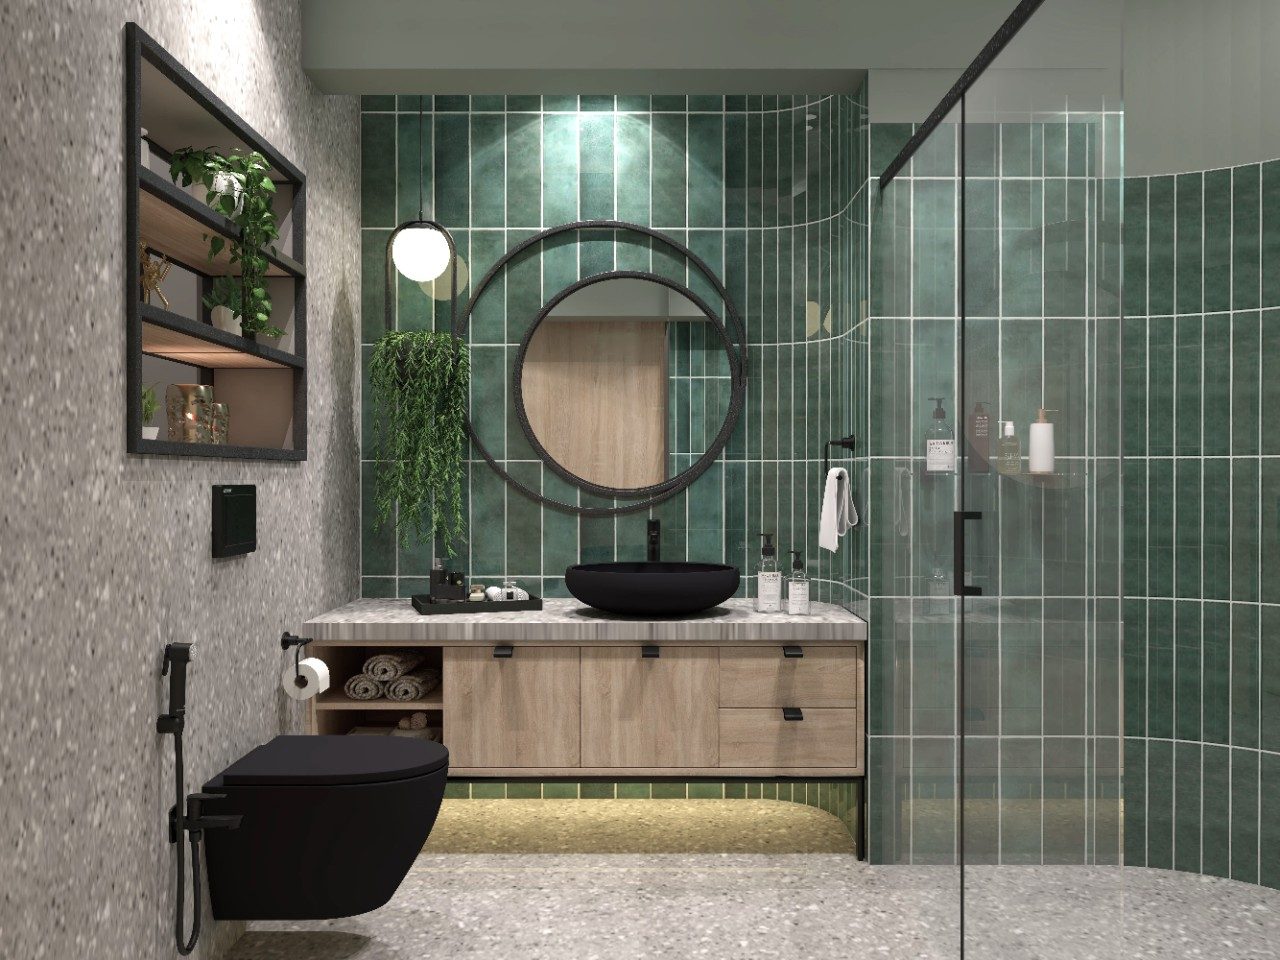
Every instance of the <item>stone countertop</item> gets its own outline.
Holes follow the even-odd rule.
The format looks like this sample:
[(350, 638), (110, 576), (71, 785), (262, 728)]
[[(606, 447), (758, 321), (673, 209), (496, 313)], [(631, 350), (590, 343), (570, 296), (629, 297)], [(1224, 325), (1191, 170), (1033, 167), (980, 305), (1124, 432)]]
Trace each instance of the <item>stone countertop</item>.
[(572, 599), (546, 599), (542, 611), (484, 612), (425, 616), (417, 613), (408, 599), (360, 599), (312, 618), (301, 625), (301, 634), (322, 642), (399, 642), (442, 643), (549, 642), (586, 644), (610, 641), (706, 643), (710, 645), (757, 642), (791, 643), (863, 641), (867, 636), (867, 624), (860, 618), (836, 604), (813, 603), (810, 617), (757, 613), (750, 600), (734, 599), (698, 615), (666, 619), (619, 616), (598, 611)]

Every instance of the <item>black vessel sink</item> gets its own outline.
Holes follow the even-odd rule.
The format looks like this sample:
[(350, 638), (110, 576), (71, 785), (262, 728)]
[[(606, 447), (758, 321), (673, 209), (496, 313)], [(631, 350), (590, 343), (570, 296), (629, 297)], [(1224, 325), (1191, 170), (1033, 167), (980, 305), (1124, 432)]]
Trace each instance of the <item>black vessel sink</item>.
[(610, 562), (574, 565), (566, 569), (566, 585), (572, 595), (587, 605), (608, 612), (631, 615), (672, 616), (688, 615), (716, 606), (734, 594), (740, 582), (740, 570), (730, 565), (689, 562)]

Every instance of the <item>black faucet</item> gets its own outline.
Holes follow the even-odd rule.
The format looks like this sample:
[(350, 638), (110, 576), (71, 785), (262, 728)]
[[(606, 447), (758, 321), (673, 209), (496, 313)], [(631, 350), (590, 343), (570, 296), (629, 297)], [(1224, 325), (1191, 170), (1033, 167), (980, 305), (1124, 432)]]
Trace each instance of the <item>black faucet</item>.
[(661, 539), (660, 524), (660, 520), (654, 518), (650, 518), (647, 523), (647, 562), (658, 562), (660, 559), (660, 545)]

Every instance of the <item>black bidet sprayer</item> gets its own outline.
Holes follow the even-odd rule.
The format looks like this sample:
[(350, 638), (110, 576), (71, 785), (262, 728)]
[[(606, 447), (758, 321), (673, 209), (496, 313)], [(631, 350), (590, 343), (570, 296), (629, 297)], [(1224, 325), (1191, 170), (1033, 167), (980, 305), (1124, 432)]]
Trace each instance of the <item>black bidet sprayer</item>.
[[(175, 919), (175, 937), (178, 953), (184, 956), (193, 952), (199, 936), (201, 917), (201, 900), (199, 844), (205, 829), (237, 828), (242, 818), (238, 816), (210, 816), (202, 814), (201, 806), (204, 801), (223, 798), (216, 794), (194, 793), (184, 797), (184, 777), (182, 736), (185, 723), (186, 671), (192, 657), (192, 644), (178, 642), (165, 645), (162, 674), (169, 676), (169, 711), (159, 716), (156, 722), (157, 733), (174, 735), (175, 803), (169, 814), (169, 842), (177, 845), (178, 860), (176, 882)], [(185, 853), (182, 842), (184, 833), (189, 835), (192, 866), (193, 918), (190, 938), (184, 941)]]

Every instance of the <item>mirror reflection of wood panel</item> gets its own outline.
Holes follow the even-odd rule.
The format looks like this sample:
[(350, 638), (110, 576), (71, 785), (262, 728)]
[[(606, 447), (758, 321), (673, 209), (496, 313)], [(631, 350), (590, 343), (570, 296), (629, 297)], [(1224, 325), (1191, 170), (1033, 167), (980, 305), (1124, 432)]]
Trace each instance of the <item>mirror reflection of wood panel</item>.
[(522, 373), (522, 386), (527, 416), (534, 433), (552, 458), (577, 476), (599, 485), (618, 488), (644, 487), (667, 479), (666, 461), (667, 385), (667, 323), (663, 320), (546, 319), (529, 342)]

